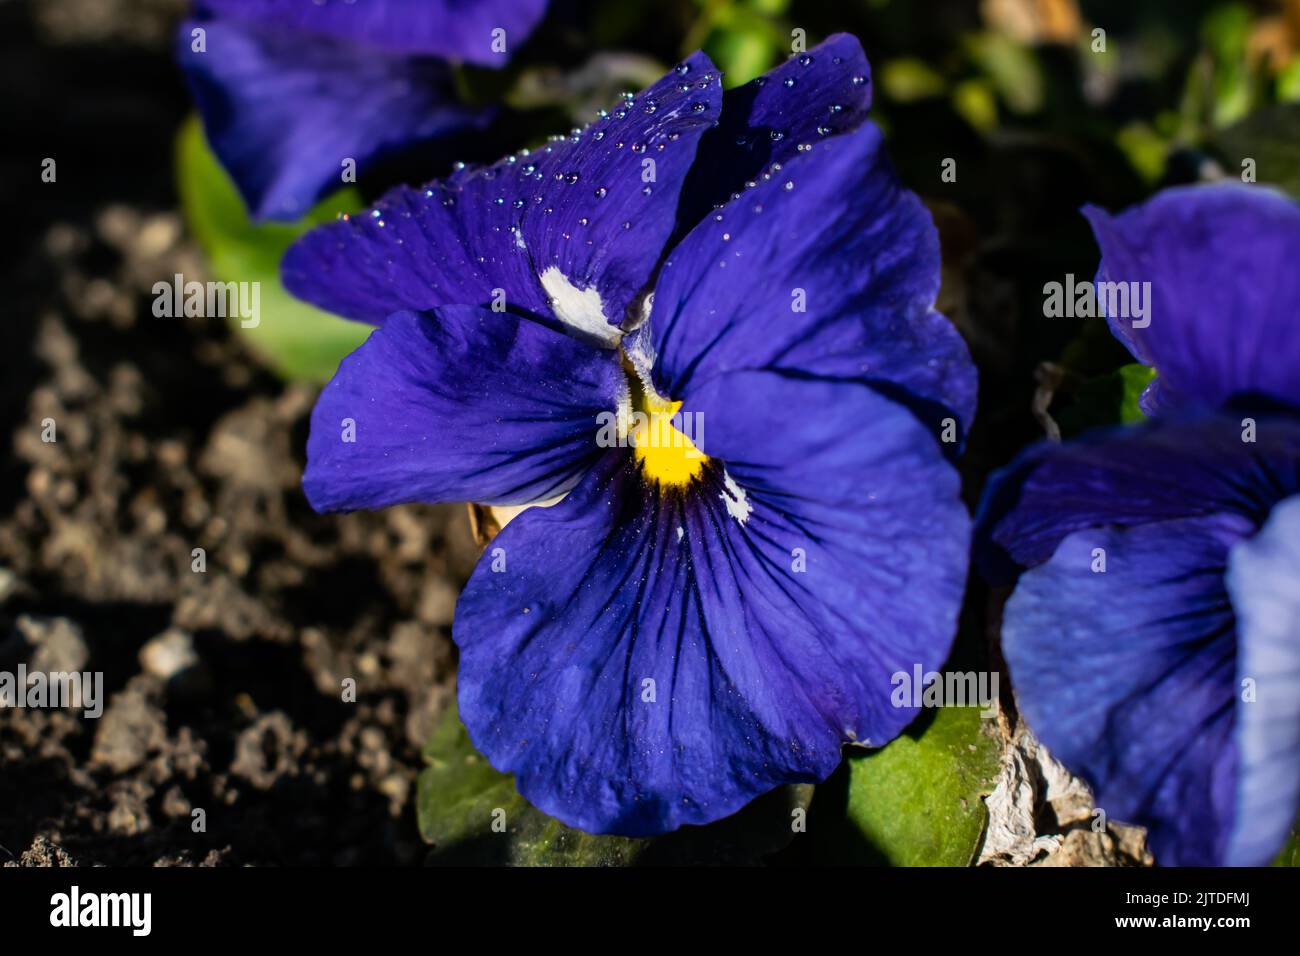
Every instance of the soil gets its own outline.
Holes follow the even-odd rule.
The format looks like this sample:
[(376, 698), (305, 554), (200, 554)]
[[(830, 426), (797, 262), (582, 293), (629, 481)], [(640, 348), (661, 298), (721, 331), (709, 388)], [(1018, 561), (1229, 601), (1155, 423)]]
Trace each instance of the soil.
[[(17, 147), (6, 155), (4, 208), (15, 213), (2, 256), (7, 304), (0, 353), (0, 672), (18, 668), (103, 672), (104, 710), (99, 720), (72, 709), (0, 709), (0, 864), (82, 865), (407, 864), (423, 859), (412, 802), (421, 744), (455, 688), (449, 628), (456, 596), (477, 556), (464, 508), (406, 507), (334, 518), (312, 514), (298, 487), (314, 387), (284, 384), (267, 373), (219, 319), (157, 319), (151, 314), (152, 282), (178, 272), (202, 277), (202, 259), (183, 231), (170, 181), (158, 169), (187, 105), (170, 60), (168, 30), (148, 20), (171, 17), (175, 3), (133, 4), (133, 32), (95, 31), (67, 0), (0, 6), (5, 88), (14, 91), (2, 120)], [(59, 157), (58, 183), (39, 186), (39, 156)], [(355, 703), (343, 700), (348, 678), (356, 681)]]

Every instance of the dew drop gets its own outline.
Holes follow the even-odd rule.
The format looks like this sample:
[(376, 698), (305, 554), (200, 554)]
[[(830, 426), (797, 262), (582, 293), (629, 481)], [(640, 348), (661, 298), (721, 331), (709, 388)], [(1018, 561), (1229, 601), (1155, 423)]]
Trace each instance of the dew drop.
[(607, 189), (603, 186), (597, 188), (594, 193), (595, 197), (598, 199), (603, 199), (608, 193)]
[(799, 57), (798, 61), (800, 65), (805, 67), (809, 66), (814, 62), (814, 58), (808, 54), (804, 54)]

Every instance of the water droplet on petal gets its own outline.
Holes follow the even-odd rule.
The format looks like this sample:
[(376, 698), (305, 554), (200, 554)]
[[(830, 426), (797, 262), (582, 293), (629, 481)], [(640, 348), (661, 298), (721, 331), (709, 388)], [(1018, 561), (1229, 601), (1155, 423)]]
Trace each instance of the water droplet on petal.
[(796, 80), (792, 77), (788, 77), (783, 80), (783, 85), (788, 88), (793, 88), (796, 84)]
[(808, 54), (804, 54), (799, 57), (798, 61), (800, 65), (806, 67), (810, 65), (814, 62), (814, 58)]
[(603, 199), (608, 193), (607, 189), (603, 186), (596, 189), (594, 194), (597, 199)]

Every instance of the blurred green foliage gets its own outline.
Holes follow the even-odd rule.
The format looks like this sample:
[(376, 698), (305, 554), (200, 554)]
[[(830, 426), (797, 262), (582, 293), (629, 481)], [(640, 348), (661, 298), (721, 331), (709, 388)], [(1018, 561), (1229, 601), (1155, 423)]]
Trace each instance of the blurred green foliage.
[(186, 222), (204, 250), (212, 277), (220, 281), (260, 282), (260, 322), (255, 328), (244, 328), (236, 317), (230, 324), (268, 364), (287, 378), (323, 382), (331, 378), (341, 358), (358, 346), (370, 332), (369, 326), (325, 313), (291, 296), (282, 286), (278, 263), (291, 242), (313, 225), (333, 220), (339, 212), (356, 212), (363, 205), (355, 189), (346, 189), (321, 203), (301, 221), (292, 225), (251, 223), (235, 187), (210, 150), (196, 117), (183, 124), (176, 145), (177, 185)]

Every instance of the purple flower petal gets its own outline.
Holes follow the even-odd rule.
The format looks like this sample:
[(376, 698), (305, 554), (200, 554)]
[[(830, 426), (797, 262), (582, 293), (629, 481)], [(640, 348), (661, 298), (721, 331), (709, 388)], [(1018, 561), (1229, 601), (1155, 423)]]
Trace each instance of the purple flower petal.
[[(324, 37), (305, 39), (298, 34), (233, 21), (188, 21), (178, 32), (178, 55), (204, 122), (209, 143), (236, 183), (253, 219), (298, 219), (324, 194), (342, 187), (346, 161), (351, 160), (358, 171), (391, 150), (423, 142), (478, 121), (477, 113), (456, 103), (448, 67), (436, 59), (404, 57)], [(205, 30), (205, 50), (195, 52), (190, 30)]]
[[(1236, 793), (1236, 815), (1223, 861), (1229, 865), (1266, 866), (1282, 847), (1300, 809), (1300, 497), (1290, 497), (1276, 507), (1259, 534), (1234, 546), (1228, 561), (1227, 586), (1237, 618), (1236, 743), (1240, 764)], [(1246, 678), (1253, 682), (1249, 701), (1242, 683)]]
[(977, 557), (986, 576), (997, 584), (1013, 579), (1016, 567), (1030, 567), (1046, 560), (1065, 536), (1080, 529), (1103, 526), (1127, 526), (1169, 519), (1233, 513), (1260, 524), (1277, 501), (1300, 490), (1300, 422), (1284, 417), (1257, 417), (1255, 442), (1244, 442), (1242, 418), (1219, 415), (1196, 419), (1156, 420), (1137, 428), (1098, 430), (1065, 445), (1039, 444), (991, 477), (977, 514)]
[[(199, 10), (252, 22), (282, 35), (301, 34), (296, 42), (308, 42), (302, 35), (321, 34), (387, 52), (403, 54), (426, 54), (488, 66), (502, 66), (523, 43), (545, 14), (546, 0), (358, 0), (351, 2), (308, 0), (199, 0)], [(494, 30), (504, 30), (504, 50), (494, 49)]]
[(515, 773), (520, 792), (542, 810), (586, 831), (645, 835), (718, 819), (780, 783), (823, 779), (837, 766), (845, 739), (882, 744), (910, 720), (912, 710), (890, 706), (893, 672), (942, 663), (950, 644), (962, 591), (968, 519), (958, 497), (958, 480), (934, 441), (907, 411), (860, 384), (792, 381), (767, 372), (718, 377), (696, 396), (706, 417), (705, 443), (736, 458), (712, 458), (695, 484), (666, 492), (644, 480), (634, 457), (613, 451), (562, 503), (522, 514), (493, 541), (495, 556), (481, 562), (460, 600), (453, 632), (461, 650), (459, 684), (462, 716), (477, 747), (501, 770)]
[(1144, 318), (1108, 317), (1111, 328), (1137, 359), (1155, 368), (1159, 374), (1142, 399), (1148, 413), (1192, 405), (1215, 407), (1240, 394), (1255, 393), (1300, 406), (1300, 337), (1294, 334), (1296, 303), (1300, 301), (1300, 205), (1260, 185), (1228, 184), (1167, 189), (1148, 202), (1113, 217), (1092, 206), (1085, 209), (1103, 253), (1097, 282), (1150, 282), (1149, 314)]
[(814, 145), (840, 133), (855, 130), (866, 120), (872, 99), (871, 71), (859, 40), (850, 34), (835, 34), (807, 53), (797, 54), (763, 76), (725, 93), (720, 123), (701, 140), (699, 159), (692, 169), (684, 191), (680, 221), (688, 228), (703, 219), (713, 207), (726, 203), (732, 194), (743, 190), (747, 181), (756, 180), (773, 162), (783, 164), (796, 157), (806, 145)]
[[(1033, 731), (1064, 764), (1089, 782), (1108, 818), (1146, 826), (1157, 862), (1166, 865), (1213, 865), (1221, 861), (1232, 821), (1237, 758), (1232, 736), (1235, 659), (1234, 619), (1223, 577), (1230, 547), (1254, 530), (1253, 523), (1237, 515), (1214, 515), (1126, 528), (1089, 529), (1067, 535), (1047, 562), (1024, 573), (1006, 606), (1002, 625), (1003, 647), (1021, 711)], [(1104, 550), (1105, 572), (1094, 571), (1098, 548)]]
[(649, 328), (656, 359), (655, 380), (660, 393), (680, 399), (697, 383), (735, 369), (771, 367), (820, 376), (870, 381), (932, 421), (950, 413), (966, 428), (974, 414), (977, 375), (964, 342), (949, 320), (932, 310), (939, 285), (939, 249), (936, 229), (921, 202), (900, 185), (882, 152), (880, 131), (868, 124), (856, 132), (824, 141), (786, 163), (696, 227), (671, 253), (657, 284)]
[(701, 135), (717, 119), (721, 98), (720, 76), (704, 54), (696, 54), (657, 84), (576, 135), (483, 169), (467, 170), (420, 190), (402, 187), (387, 194), (368, 215), (314, 229), (290, 248), (281, 267), (285, 284), (295, 295), (338, 314), (377, 323), (397, 309), (426, 309), (445, 304), (490, 304), (500, 290), (509, 309), (545, 318), (607, 343), (649, 280), (673, 228), (679, 192)]
[(471, 307), (448, 306), (434, 314), (396, 313), (342, 364), (313, 409), (303, 488), (316, 511), (333, 511), (380, 507), (403, 502), (470, 501), (509, 504), (549, 499), (571, 487), (597, 457), (597, 415), (614, 410), (626, 383), (616, 358), (523, 318)]

